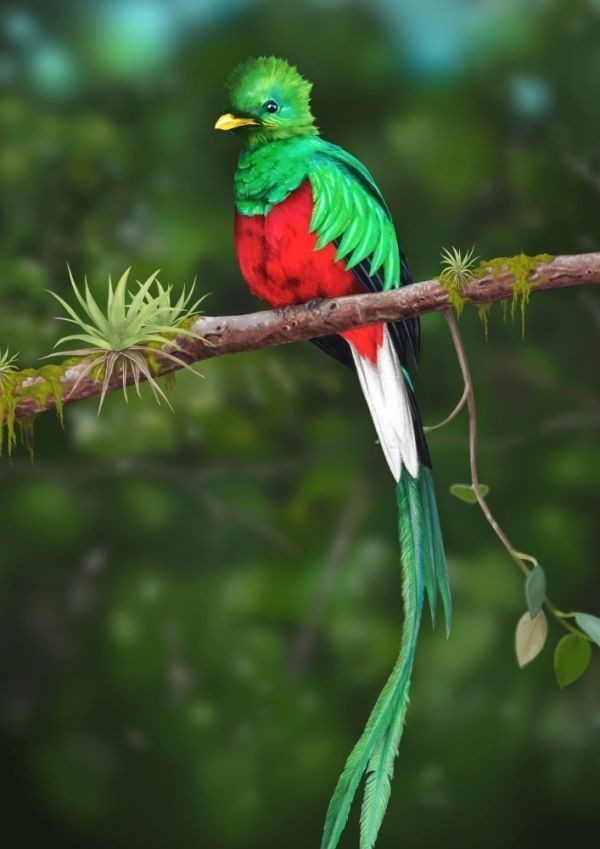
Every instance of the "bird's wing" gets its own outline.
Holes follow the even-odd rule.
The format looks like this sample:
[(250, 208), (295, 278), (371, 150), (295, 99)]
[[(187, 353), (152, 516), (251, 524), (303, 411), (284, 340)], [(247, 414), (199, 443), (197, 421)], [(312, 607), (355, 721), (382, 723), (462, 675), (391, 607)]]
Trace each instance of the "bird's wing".
[[(312, 188), (314, 204), (310, 230), (317, 235), (317, 250), (332, 242), (337, 246), (336, 259), (342, 259), (366, 291), (382, 291), (410, 282), (412, 278), (404, 253), (399, 247), (392, 220), (382, 195), (369, 172), (355, 157), (333, 144), (323, 142), (311, 160), (308, 175)], [(407, 365), (407, 355), (410, 350), (416, 364), (419, 352), (420, 332), (418, 318), (390, 324), (394, 343), (403, 365)], [(344, 362), (348, 359), (344, 340), (333, 343), (328, 339), (327, 352)]]

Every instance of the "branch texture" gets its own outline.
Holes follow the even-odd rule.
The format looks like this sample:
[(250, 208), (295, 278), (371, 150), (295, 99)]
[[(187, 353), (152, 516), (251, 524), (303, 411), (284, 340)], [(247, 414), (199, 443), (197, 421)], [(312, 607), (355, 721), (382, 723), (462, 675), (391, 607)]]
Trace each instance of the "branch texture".
[[(364, 294), (312, 302), (308, 304), (238, 316), (197, 318), (191, 329), (203, 337), (204, 341), (183, 336), (176, 339), (170, 349), (188, 363), (228, 354), (244, 352), (314, 338), (373, 323), (401, 320), (448, 308), (452, 303), (451, 294), (436, 278), (385, 292)], [(525, 283), (534, 292), (600, 283), (600, 252), (557, 257), (535, 264)], [(489, 270), (476, 276), (460, 289), (460, 300), (468, 304), (483, 305), (523, 295), (523, 280), (519, 280), (510, 259), (498, 266), (498, 260), (490, 262)], [(55, 393), (42, 393), (38, 391), (45, 378), (28, 370), (18, 387), (18, 402), (15, 409), (16, 419), (34, 415), (56, 406)], [(65, 369), (60, 378), (62, 402), (66, 404), (100, 395), (103, 383), (91, 375), (80, 378), (89, 362), (82, 360)], [(159, 376), (175, 371), (179, 366), (156, 352)], [(109, 385), (109, 391), (122, 388), (122, 378), (118, 374)]]

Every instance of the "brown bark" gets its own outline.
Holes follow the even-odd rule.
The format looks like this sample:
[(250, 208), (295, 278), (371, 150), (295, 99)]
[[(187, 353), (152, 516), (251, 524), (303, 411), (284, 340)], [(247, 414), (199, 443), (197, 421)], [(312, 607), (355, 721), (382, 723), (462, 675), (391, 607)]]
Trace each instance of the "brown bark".
[[(425, 282), (412, 284), (396, 290), (317, 301), (293, 307), (238, 316), (198, 318), (192, 329), (207, 341), (182, 337), (176, 340), (176, 353), (189, 363), (227, 354), (245, 352), (267, 347), (301, 341), (342, 331), (353, 327), (385, 321), (395, 321), (449, 308), (449, 295), (436, 278)], [(551, 261), (540, 263), (529, 279), (534, 285), (532, 292), (600, 283), (600, 253), (554, 257)], [(467, 303), (482, 305), (513, 297), (514, 276), (508, 270), (473, 278), (461, 292)], [(87, 362), (82, 361), (66, 370), (61, 380), (63, 387), (63, 402), (67, 404), (101, 394), (101, 384), (92, 377), (86, 377), (71, 391)], [(41, 407), (26, 393), (27, 387), (44, 378), (30, 376), (24, 379), (20, 389), (26, 390), (16, 409), (17, 417), (29, 416), (55, 407), (51, 396)], [(159, 373), (166, 374), (179, 368), (165, 358)], [(121, 388), (121, 379), (117, 375), (109, 387), (110, 391)]]

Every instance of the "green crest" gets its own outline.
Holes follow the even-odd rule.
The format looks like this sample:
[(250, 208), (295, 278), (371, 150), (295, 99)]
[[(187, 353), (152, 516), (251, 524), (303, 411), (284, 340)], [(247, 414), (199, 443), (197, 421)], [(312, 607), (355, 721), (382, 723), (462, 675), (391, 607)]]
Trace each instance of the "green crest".
[(275, 57), (261, 57), (250, 59), (236, 67), (228, 77), (225, 88), (226, 96), (226, 106), (234, 116), (254, 119), (257, 124), (245, 127), (240, 131), (243, 138), (251, 148), (267, 141), (317, 133), (310, 107), (310, 95), (312, 84), (303, 78), (297, 69), (286, 61)]

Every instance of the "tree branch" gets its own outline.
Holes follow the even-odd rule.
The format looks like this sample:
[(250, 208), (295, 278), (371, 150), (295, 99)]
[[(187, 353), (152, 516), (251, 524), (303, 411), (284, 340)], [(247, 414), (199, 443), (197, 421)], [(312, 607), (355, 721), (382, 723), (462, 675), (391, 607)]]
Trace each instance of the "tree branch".
[[(316, 301), (303, 305), (239, 316), (198, 318), (191, 329), (204, 339), (180, 337), (175, 340), (171, 349), (187, 362), (195, 362), (226, 354), (245, 352), (288, 343), (302, 341), (373, 323), (402, 320), (445, 309), (450, 305), (449, 293), (436, 278), (390, 291)], [(556, 257), (549, 261), (539, 263), (528, 279), (533, 292), (600, 283), (600, 252)], [(482, 305), (517, 296), (514, 290), (515, 278), (508, 263), (499, 271), (476, 276), (460, 290), (460, 297), (466, 303)], [(24, 418), (56, 407), (53, 394), (36, 391), (45, 380), (44, 375), (28, 369), (14, 391), (18, 399), (15, 410), (16, 418)], [(60, 377), (62, 400), (65, 404), (100, 395), (103, 383), (90, 375), (80, 378), (89, 361), (82, 360), (66, 367)], [(160, 349), (156, 354), (159, 376), (173, 372), (178, 366), (160, 355)], [(122, 375), (116, 375), (109, 385), (109, 391), (122, 388)]]

